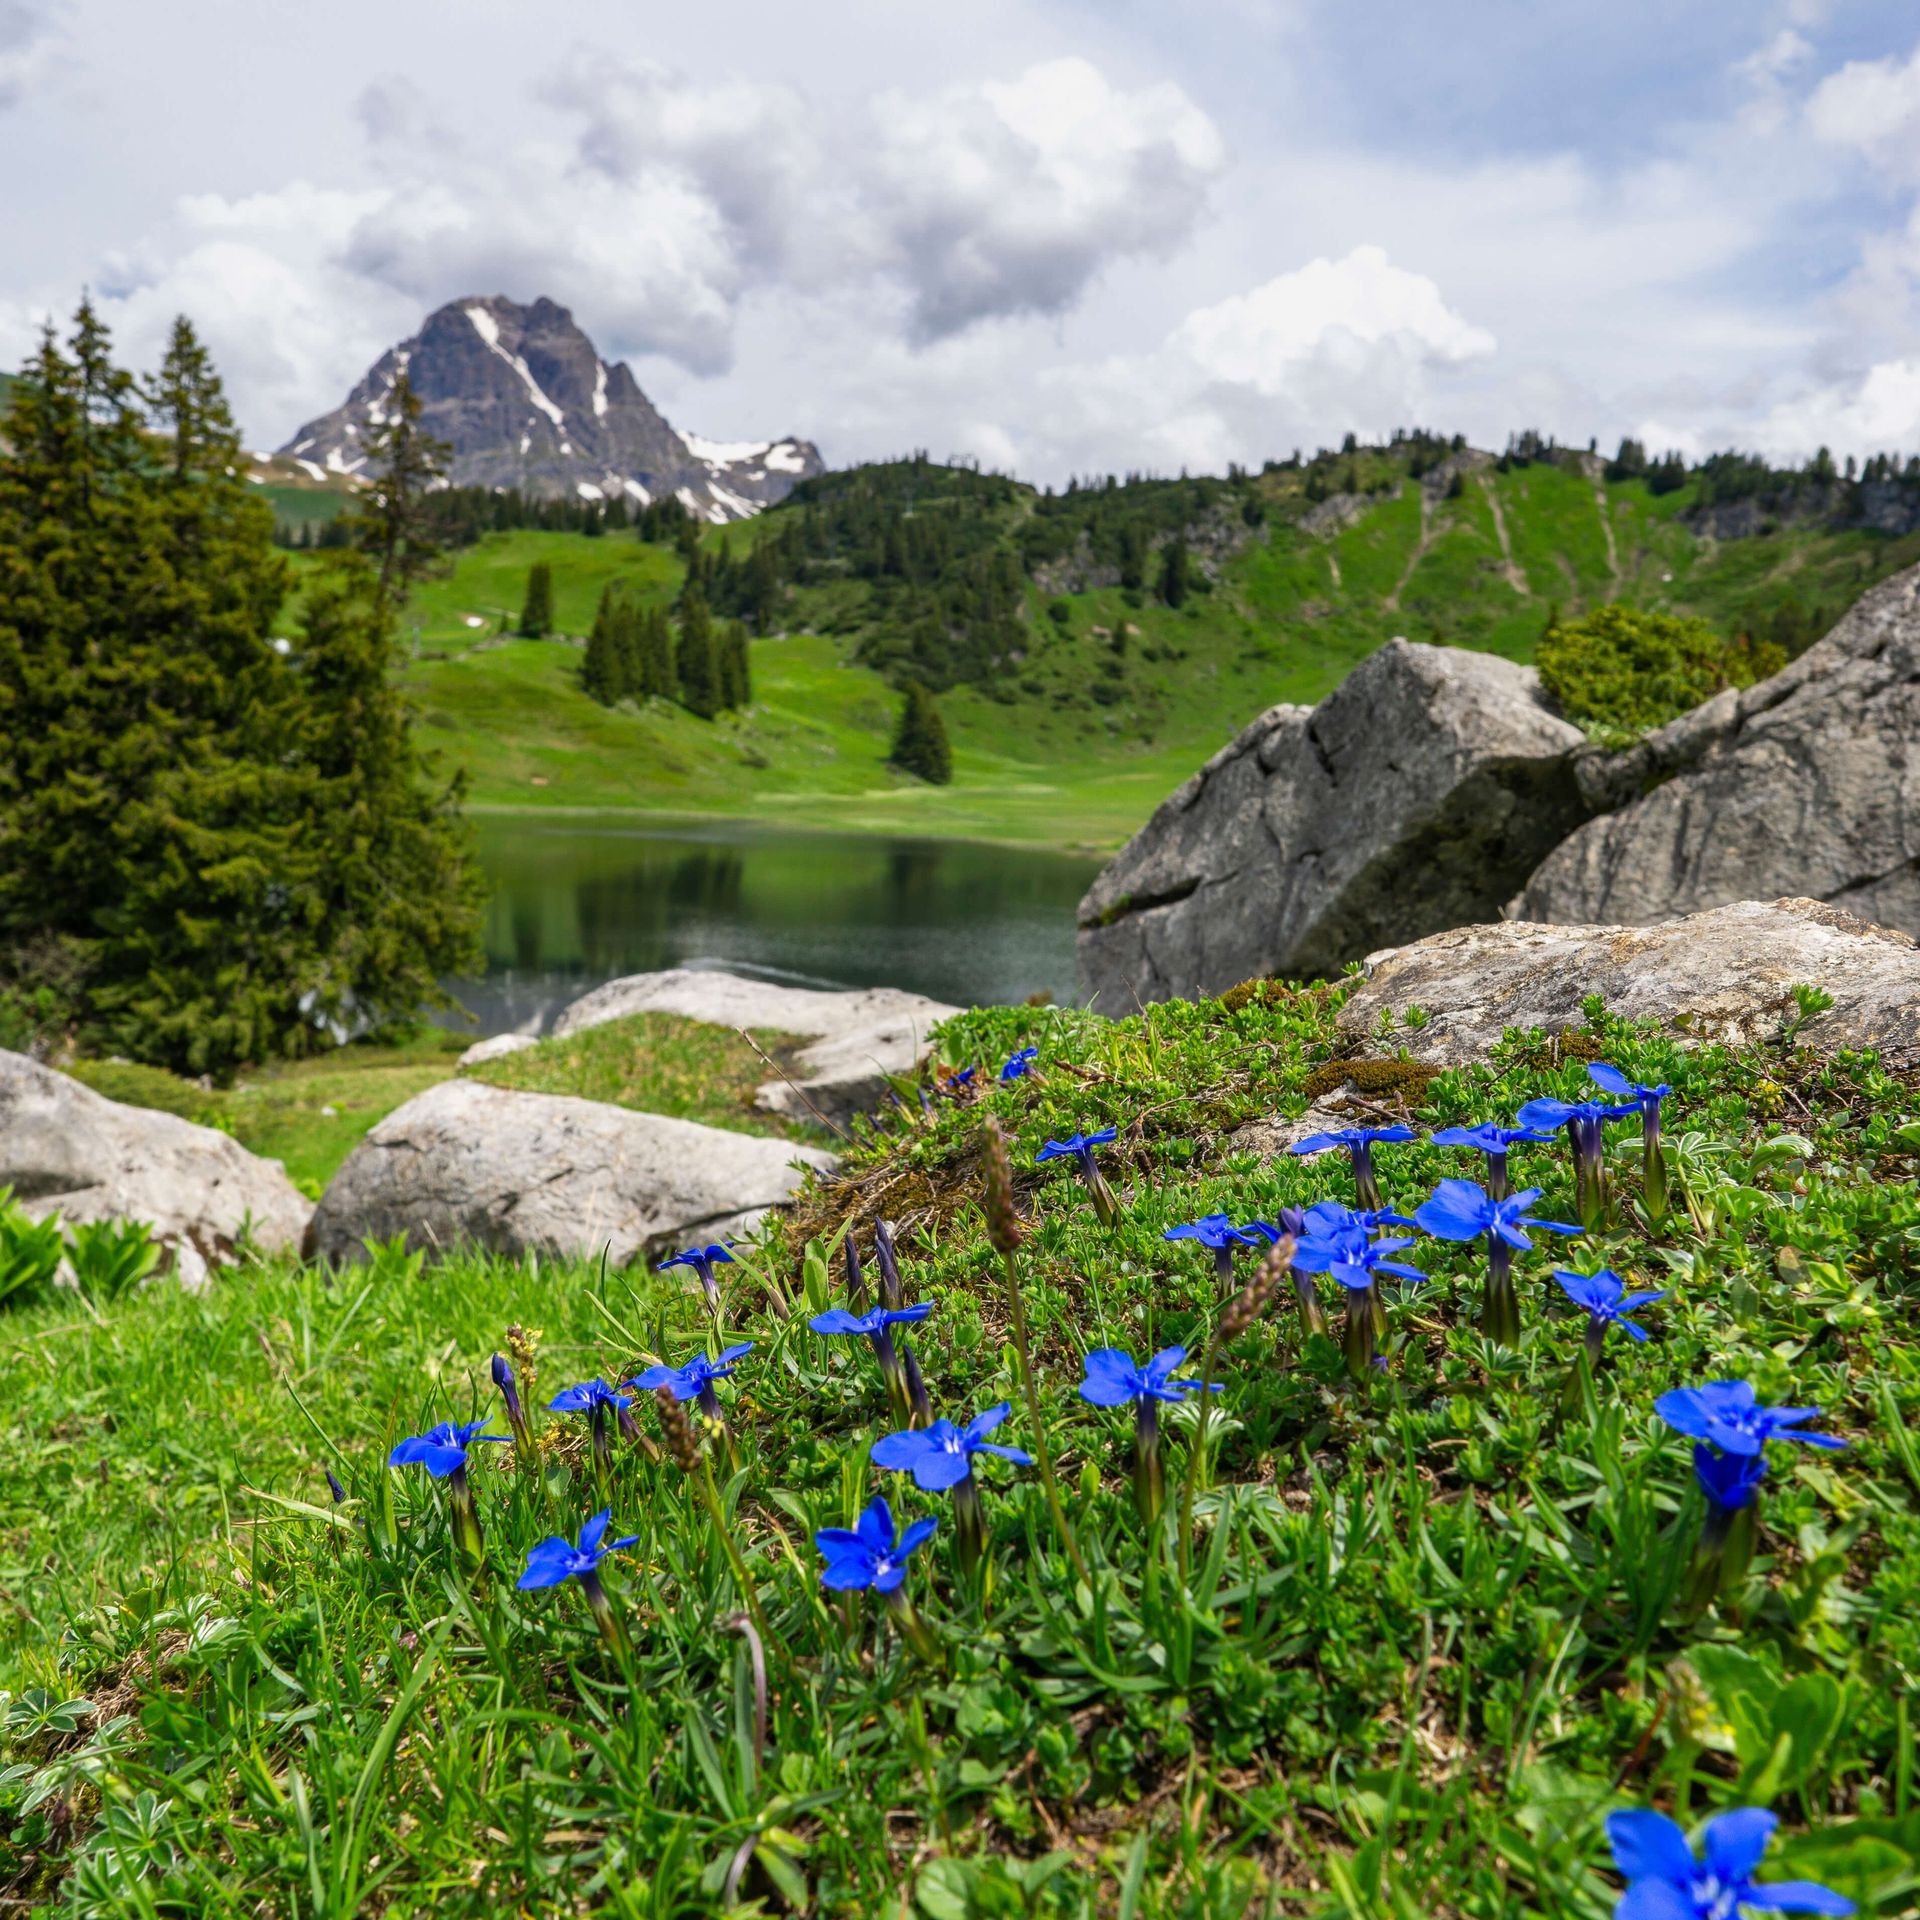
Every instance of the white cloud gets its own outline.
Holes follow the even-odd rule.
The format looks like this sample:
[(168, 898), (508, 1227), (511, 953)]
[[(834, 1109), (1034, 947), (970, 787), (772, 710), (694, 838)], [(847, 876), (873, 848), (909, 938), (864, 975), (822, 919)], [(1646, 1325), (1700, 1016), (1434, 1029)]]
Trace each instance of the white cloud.
[(28, 0), (0, 0), (0, 111), (14, 105), (46, 81), (60, 61), (63, 37), (52, 8), (28, 4)]
[(918, 339), (936, 339), (987, 318), (1026, 313), (1057, 314), (1072, 305), (1110, 262), (1131, 256), (1166, 257), (1190, 236), (1227, 154), (1214, 123), (1171, 82), (1123, 93), (1083, 58), (1035, 64), (1011, 82), (951, 88), (929, 99), (888, 91), (874, 102), (874, 143), (861, 172), (882, 244), (891, 250), (911, 293), (911, 324)]
[(1809, 97), (1806, 110), (1808, 123), (1816, 138), (1861, 152), (1888, 171), (1902, 177), (1920, 177), (1920, 49), (1907, 57), (1851, 62), (1823, 79)]

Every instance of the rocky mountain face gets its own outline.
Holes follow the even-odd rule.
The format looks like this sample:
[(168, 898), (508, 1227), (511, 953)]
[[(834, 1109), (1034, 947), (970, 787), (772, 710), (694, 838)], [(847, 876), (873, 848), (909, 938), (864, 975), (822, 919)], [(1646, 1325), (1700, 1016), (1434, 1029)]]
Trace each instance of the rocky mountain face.
[(626, 498), (639, 505), (675, 494), (691, 513), (715, 522), (746, 518), (785, 497), (799, 480), (825, 470), (817, 447), (792, 437), (753, 443), (715, 443), (675, 429), (650, 402), (625, 363), (606, 363), (568, 310), (542, 297), (526, 307), (498, 295), (454, 301), (430, 315), (417, 335), (384, 353), (339, 408), (303, 426), (280, 452), (319, 473), (357, 474), (366, 463), (368, 442), (384, 422), (384, 407), (403, 370), (422, 403), (422, 427), (454, 449), (449, 476), (453, 484), (516, 488), (542, 497)]
[(1871, 590), (1823, 640), (1766, 682), (1720, 694), (1622, 753), (1600, 750), (1543, 708), (1532, 672), (1485, 654), (1391, 641), (1315, 708), (1277, 707), (1264, 714), (1169, 798), (1095, 882), (1080, 906), (1080, 987), (1110, 1014), (1140, 1001), (1218, 992), (1255, 975), (1333, 975), (1372, 952), (1474, 924), (1507, 921), (1586, 927), (1655, 926), (1737, 903), (1794, 897), (1828, 903), (1903, 934), (1920, 934), (1920, 567)]

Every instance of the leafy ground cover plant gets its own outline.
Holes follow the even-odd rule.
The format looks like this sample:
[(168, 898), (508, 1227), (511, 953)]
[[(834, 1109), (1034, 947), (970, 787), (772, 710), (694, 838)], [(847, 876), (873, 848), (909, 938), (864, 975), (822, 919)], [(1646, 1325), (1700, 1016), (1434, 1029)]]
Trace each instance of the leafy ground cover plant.
[[(1664, 1914), (1781, 1882), (1882, 1915), (1908, 1911), (1920, 1886), (1911, 1699), (1920, 1653), (1920, 1358), (1909, 1330), (1920, 1273), (1916, 1096), (1866, 1057), (1696, 1045), (1591, 1014), (1583, 1033), (1511, 1036), (1486, 1062), (1355, 1103), (1354, 1126), (1412, 1130), (1376, 1159), (1373, 1208), (1343, 1154), (1272, 1155), (1249, 1122), (1298, 1111), (1333, 1054), (1336, 990), (1275, 988), (1108, 1021), (1030, 1008), (968, 1014), (939, 1037), (964, 1086), (860, 1130), (842, 1173), (733, 1258), (717, 1309), (678, 1271), (415, 1257), (394, 1246), (341, 1275), (269, 1261), (197, 1298), (150, 1286), (93, 1313), (57, 1297), (0, 1321), (0, 1883), (12, 1898), (70, 1914), (477, 1912), (1421, 1916)], [(1661, 1094), (1663, 1200), (1650, 1200), (1641, 1110), (1601, 1121), (1588, 1231), (1506, 1249), (1513, 1318), (1483, 1334), (1488, 1241), (1408, 1227), (1446, 1182), (1486, 1173), (1484, 1128), (1501, 1127), (1512, 1190), (1472, 1201), (1514, 1231), (1579, 1216), (1569, 1137), (1512, 1134), (1528, 1101), (1590, 1102), (1590, 1062)], [(1167, 1230), (1216, 1215), (1266, 1225), (1237, 1294)], [(1317, 1302), (1365, 1293), (1366, 1365), (1296, 1305), (1293, 1254), (1318, 1237)], [(1215, 1384), (1150, 1400), (1163, 1498), (1136, 1500), (1138, 1374)], [(458, 1434), (479, 1546), (425, 1449)], [(906, 1325), (930, 1419), (863, 1323)], [(618, 1411), (596, 1460), (591, 1413), (547, 1409), (599, 1381)], [(1086, 1380), (1129, 1386), (1113, 1411), (1085, 1403)], [(1106, 1134), (1091, 1183), (1074, 1141)]]

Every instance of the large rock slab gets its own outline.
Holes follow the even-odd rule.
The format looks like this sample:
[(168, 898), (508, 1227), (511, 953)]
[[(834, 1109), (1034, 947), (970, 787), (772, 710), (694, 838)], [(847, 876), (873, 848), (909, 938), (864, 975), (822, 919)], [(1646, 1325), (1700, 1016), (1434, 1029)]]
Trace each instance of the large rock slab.
[(926, 1049), (931, 1028), (960, 1010), (914, 993), (888, 988), (841, 991), (804, 989), (712, 971), (685, 968), (630, 976), (604, 984), (568, 1007), (554, 1024), (556, 1037), (641, 1012), (665, 1012), (726, 1027), (770, 1029), (816, 1040), (798, 1055), (791, 1081), (776, 1078), (759, 1088), (755, 1103), (763, 1110), (805, 1119), (814, 1108), (837, 1124), (883, 1099), (889, 1076), (911, 1073)]
[(56, 1213), (71, 1223), (128, 1220), (144, 1223), (173, 1253), (183, 1275), (231, 1258), (244, 1239), (272, 1252), (299, 1246), (313, 1207), (288, 1179), (281, 1164), (251, 1155), (229, 1136), (167, 1113), (123, 1105), (23, 1055), (0, 1050), (0, 1182), (36, 1218)]
[(1394, 1047), (1419, 1061), (1452, 1066), (1482, 1059), (1507, 1028), (1559, 1030), (1584, 1024), (1581, 1000), (1598, 993), (1610, 1013), (1636, 1020), (1683, 1021), (1689, 1034), (1744, 1042), (1769, 1036), (1798, 1013), (1791, 989), (1798, 983), (1817, 985), (1834, 1003), (1800, 1029), (1799, 1041), (1816, 1049), (1871, 1048), (1896, 1070), (1920, 1065), (1920, 949), (1911, 938), (1818, 901), (1802, 898), (1733, 904), (1652, 927), (1502, 923), (1464, 927), (1370, 958), (1368, 977), (1341, 1006), (1337, 1026), (1355, 1039), (1370, 1035), (1384, 1010), (1398, 1018), (1415, 1005), (1428, 1015), (1423, 1027), (1395, 1026)]
[(745, 1230), (799, 1187), (805, 1167), (831, 1168), (834, 1157), (822, 1151), (576, 1098), (507, 1090), (460, 1078), (442, 1083), (411, 1099), (372, 1129), (343, 1164), (315, 1211), (307, 1243), (310, 1255), (338, 1260), (359, 1258), (364, 1242), (405, 1234), (414, 1247), (445, 1251), (466, 1245), (517, 1257), (531, 1252), (631, 1260), (664, 1236), (711, 1240)]
[(1078, 960), (1081, 986), (1109, 1015), (1124, 1015), (1136, 1002), (1216, 992), (1254, 975), (1333, 976), (1374, 948), (1498, 914), (1516, 885), (1588, 812), (1571, 767), (1583, 734), (1545, 709), (1534, 672), (1494, 656), (1393, 639), (1314, 709), (1277, 705), (1254, 722), (1170, 797), (1095, 882), (1081, 903)]
[(1595, 817), (1543, 861), (1509, 911), (1528, 921), (1650, 923), (1736, 901), (1799, 895), (1822, 899), (1888, 926), (1920, 935), (1920, 567), (1888, 580), (1862, 598), (1828, 636), (1780, 673), (1749, 689), (1722, 693), (1620, 755), (1586, 753), (1576, 769)]

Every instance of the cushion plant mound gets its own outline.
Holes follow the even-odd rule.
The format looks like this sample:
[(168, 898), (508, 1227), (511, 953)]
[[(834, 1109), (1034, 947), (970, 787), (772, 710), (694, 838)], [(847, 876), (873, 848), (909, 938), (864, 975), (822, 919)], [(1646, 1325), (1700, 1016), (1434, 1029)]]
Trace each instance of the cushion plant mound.
[(815, 1149), (588, 1100), (510, 1090), (462, 1079), (435, 1085), (382, 1120), (352, 1152), (324, 1193), (313, 1219), (307, 1250), (322, 1259), (357, 1259), (367, 1243), (405, 1234), (415, 1247), (445, 1252), (466, 1245), (509, 1255), (558, 1253), (625, 1263), (662, 1236), (719, 1239), (752, 1226), (766, 1210), (789, 1199), (806, 1167), (829, 1168), (833, 1156)]
[[(1920, 951), (1913, 939), (1818, 901), (1790, 898), (1769, 903), (1742, 902), (1652, 927), (1498, 924), (1460, 928), (1370, 958), (1367, 975), (1338, 1015), (1341, 1031), (1356, 1038), (1371, 1034), (1386, 1014), (1397, 1019), (1391, 1044), (1418, 1060), (1458, 1065), (1484, 1056), (1506, 1028), (1560, 1030), (1581, 1023), (1583, 1001), (1596, 994), (1621, 1017), (1658, 1022), (1695, 1036), (1755, 1042), (1793, 1024), (1802, 1043), (1829, 1052), (1842, 1048), (1875, 1049), (1892, 1068), (1920, 1065)], [(1817, 987), (1832, 1004), (1803, 1016), (1794, 987)]]

